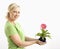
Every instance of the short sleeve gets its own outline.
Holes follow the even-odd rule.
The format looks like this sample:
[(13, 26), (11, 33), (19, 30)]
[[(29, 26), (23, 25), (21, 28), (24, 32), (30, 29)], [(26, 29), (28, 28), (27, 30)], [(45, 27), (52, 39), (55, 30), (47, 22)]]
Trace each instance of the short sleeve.
[(9, 36), (16, 34), (17, 34), (17, 32), (16, 28), (12, 25), (8, 25), (6, 29), (8, 37)]

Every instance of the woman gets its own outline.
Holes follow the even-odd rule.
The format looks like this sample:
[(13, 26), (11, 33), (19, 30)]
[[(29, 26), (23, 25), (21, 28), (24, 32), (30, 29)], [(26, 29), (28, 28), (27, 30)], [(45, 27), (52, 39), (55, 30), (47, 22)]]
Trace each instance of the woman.
[(20, 25), (14, 21), (19, 17), (20, 13), (20, 8), (17, 4), (13, 3), (11, 4), (10, 4), (8, 8), (7, 21), (5, 25), (5, 31), (8, 42), (8, 47), (9, 45), (8, 49), (24, 49), (24, 47), (37, 43), (36, 44), (42, 45), (46, 43), (44, 42), (42, 42), (36, 39), (31, 38), (27, 37), (24, 36), (26, 35), (24, 35)]

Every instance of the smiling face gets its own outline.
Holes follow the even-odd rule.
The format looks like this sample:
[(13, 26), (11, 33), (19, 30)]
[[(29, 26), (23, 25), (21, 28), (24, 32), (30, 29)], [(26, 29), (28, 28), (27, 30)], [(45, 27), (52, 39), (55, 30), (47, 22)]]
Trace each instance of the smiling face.
[(20, 8), (18, 7), (17, 7), (13, 8), (13, 9), (9, 11), (10, 16), (10, 20), (14, 21), (15, 20), (20, 16)]

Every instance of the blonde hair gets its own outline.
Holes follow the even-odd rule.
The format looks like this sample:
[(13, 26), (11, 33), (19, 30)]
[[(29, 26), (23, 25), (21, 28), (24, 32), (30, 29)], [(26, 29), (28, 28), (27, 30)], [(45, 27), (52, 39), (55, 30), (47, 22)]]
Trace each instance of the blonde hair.
[(20, 6), (15, 3), (13, 3), (9, 5), (8, 8), (8, 12), (6, 18), (9, 18), (10, 16), (9, 11), (10, 11), (15, 8), (20, 7)]

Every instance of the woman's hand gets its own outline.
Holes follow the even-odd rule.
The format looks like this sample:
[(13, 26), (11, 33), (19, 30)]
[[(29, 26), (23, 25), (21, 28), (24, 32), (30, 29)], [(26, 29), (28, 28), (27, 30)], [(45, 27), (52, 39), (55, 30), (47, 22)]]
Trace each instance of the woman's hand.
[(45, 42), (43, 42), (39, 40), (38, 39), (36, 43), (38, 43), (36, 44), (43, 45), (47, 43)]

